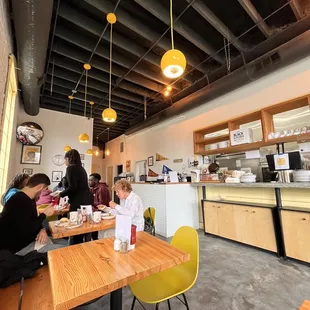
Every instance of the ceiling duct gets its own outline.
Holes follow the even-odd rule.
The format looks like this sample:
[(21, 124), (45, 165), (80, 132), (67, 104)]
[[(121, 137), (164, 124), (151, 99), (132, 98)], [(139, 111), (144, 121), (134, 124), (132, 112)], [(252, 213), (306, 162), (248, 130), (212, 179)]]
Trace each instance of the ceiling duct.
[(19, 70), (19, 80), (22, 90), (25, 112), (30, 115), (36, 115), (39, 113), (40, 103), (40, 89), (44, 81), (44, 76), (46, 56), (53, 8), (53, 0), (12, 0), (12, 6), (15, 32), (17, 44), (17, 57)]

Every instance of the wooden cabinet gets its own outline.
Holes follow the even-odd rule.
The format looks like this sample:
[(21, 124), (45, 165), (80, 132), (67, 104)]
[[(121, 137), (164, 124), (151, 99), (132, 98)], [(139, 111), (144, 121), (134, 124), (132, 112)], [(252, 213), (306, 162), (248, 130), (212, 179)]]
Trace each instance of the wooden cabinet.
[(209, 202), (205, 202), (204, 210), (205, 216), (205, 226), (206, 232), (247, 244), (259, 247), (270, 251), (277, 252), (274, 227), (272, 213), (272, 209), (268, 208), (263, 208), (225, 203)]
[(310, 214), (305, 212), (298, 212), (282, 210), (281, 212), (283, 231), (285, 245), (286, 251), (286, 256), (294, 258), (310, 263)]
[(233, 210), (233, 206), (229, 204), (223, 204), (219, 203), (218, 205), (217, 203), (218, 217), (218, 228), (219, 236), (225, 237), (226, 238), (235, 240), (236, 236), (235, 229), (235, 227), (233, 219), (234, 215)]
[(205, 227), (205, 231), (212, 234), (218, 235), (219, 231), (218, 226), (218, 211), (217, 204), (215, 203), (209, 202), (205, 202), (204, 205), (204, 213)]

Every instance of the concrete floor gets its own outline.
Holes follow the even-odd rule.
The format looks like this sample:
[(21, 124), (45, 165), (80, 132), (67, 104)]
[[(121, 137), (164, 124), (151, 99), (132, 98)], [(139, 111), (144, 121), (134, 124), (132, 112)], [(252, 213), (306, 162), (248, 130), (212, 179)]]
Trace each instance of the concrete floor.
[[(200, 269), (197, 283), (187, 294), (190, 310), (293, 310), (298, 309), (304, 299), (310, 299), (310, 267), (290, 261), (279, 260), (276, 256), (268, 253), (218, 238), (207, 236), (200, 232)], [(79, 307), (78, 310), (109, 310), (109, 296), (105, 296), (97, 302), (87, 306)], [(123, 288), (123, 310), (131, 310), (132, 294), (128, 288)], [(172, 303), (172, 310), (187, 310), (176, 298)], [(159, 310), (169, 309), (166, 303), (160, 305)], [(155, 306), (147, 305), (145, 309), (155, 309)], [(136, 304), (135, 310), (143, 309), (140, 305)]]

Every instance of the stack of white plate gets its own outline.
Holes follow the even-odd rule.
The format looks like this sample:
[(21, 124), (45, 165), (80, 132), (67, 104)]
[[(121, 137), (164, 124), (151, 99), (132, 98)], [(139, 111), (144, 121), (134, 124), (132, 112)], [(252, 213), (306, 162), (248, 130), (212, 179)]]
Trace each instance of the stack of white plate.
[(310, 182), (310, 170), (297, 170), (293, 172), (293, 178), (295, 182)]
[(255, 183), (256, 181), (256, 175), (254, 174), (245, 174), (247, 175), (243, 175), (241, 178), (241, 182), (244, 183)]
[(240, 179), (238, 178), (228, 177), (225, 179), (225, 183), (240, 183)]

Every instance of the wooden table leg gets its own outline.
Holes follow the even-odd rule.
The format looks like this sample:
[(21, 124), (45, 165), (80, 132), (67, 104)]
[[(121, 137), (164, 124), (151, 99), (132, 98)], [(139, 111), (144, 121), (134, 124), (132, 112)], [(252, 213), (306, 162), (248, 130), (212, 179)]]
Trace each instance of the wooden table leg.
[(119, 289), (115, 291), (111, 292), (110, 297), (110, 310), (122, 310), (122, 288)]

